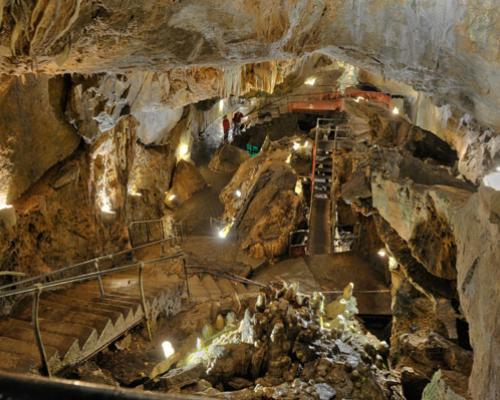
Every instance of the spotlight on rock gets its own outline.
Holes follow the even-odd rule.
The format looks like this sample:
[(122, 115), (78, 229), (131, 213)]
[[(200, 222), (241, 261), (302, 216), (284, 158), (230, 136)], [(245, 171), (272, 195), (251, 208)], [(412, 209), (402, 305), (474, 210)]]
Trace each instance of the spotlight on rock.
[(170, 194), (168, 197), (168, 201), (172, 201), (176, 199), (176, 195), (174, 194)]
[(496, 172), (500, 172), (500, 166), (498, 166), (495, 168)]
[(162, 347), (165, 358), (168, 358), (172, 356), (175, 352), (175, 350), (172, 345), (170, 341), (166, 341), (162, 342)]
[(383, 249), (381, 249), (377, 252), (378, 256), (383, 257), (381, 258), (385, 258), (387, 254), (386, 250), (382, 248)]
[(238, 198), (241, 198), (242, 194), (240, 190), (238, 188), (235, 192), (235, 196)]
[(293, 142), (293, 150), (295, 151), (299, 150), (301, 146), (300, 145), (298, 142)]
[(306, 79), (304, 83), (309, 86), (314, 86), (316, 82), (316, 77), (310, 77)]
[(394, 107), (392, 110), (392, 114), (395, 115), (399, 115), (400, 113), (400, 111), (398, 107)]
[(219, 238), (224, 239), (226, 238), (228, 234), (228, 230), (225, 229), (225, 228), (218, 230), (218, 234)]
[(181, 143), (178, 148), (178, 155), (179, 159), (188, 160), (189, 158), (189, 148), (188, 144), (184, 143)]

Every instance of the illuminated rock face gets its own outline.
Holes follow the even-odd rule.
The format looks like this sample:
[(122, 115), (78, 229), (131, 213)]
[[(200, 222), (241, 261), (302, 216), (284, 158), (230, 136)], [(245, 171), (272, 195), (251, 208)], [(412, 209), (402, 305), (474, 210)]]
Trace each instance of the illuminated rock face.
[(95, 73), (107, 71), (162, 70), (189, 65), (211, 65), (230, 66), (259, 60), (292, 58), (307, 52), (321, 51), (359, 66), (382, 73), (387, 77), (411, 84), (418, 90), (433, 93), (438, 99), (447, 99), (463, 110), (469, 111), (485, 124), (500, 126), (500, 118), (495, 111), (499, 107), (498, 90), (500, 86), (498, 31), (500, 20), (494, 1), (448, 0), (436, 2), (404, 0), (396, 3), (392, 0), (360, 1), (354, 4), (340, 0), (293, 0), (277, 4), (263, 0), (220, 1), (216, 0), (199, 1), (191, 0), (181, 2), (160, 0), (146, 2), (105, 0), (97, 3), (78, 0), (62, 0), (54, 4), (47, 0), (34, 3), (23, 0), (14, 2), (4, 0), (0, 3), (3, 34), (0, 40), (0, 71), (9, 73), (30, 71)]
[(4, 77), (0, 79), (0, 206), (7, 204), (16, 199), (35, 182), (51, 167), (71, 155), (80, 142), (80, 138), (64, 117), (62, 100), (64, 96), (64, 81), (58, 77), (50, 79), (46, 76), (37, 77), (29, 75), (22, 79), (14, 77)]

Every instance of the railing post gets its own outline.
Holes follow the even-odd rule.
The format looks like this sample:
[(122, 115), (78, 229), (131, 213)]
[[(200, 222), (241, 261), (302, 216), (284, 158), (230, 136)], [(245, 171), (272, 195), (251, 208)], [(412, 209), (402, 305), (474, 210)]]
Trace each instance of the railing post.
[(147, 307), (145, 295), (144, 290), (144, 262), (140, 262), (139, 267), (139, 284), (140, 290), (141, 304), (145, 319), (148, 336), (149, 340), (152, 341), (152, 333), (150, 323), (150, 318), (149, 313)]
[[(98, 281), (99, 287), (101, 297), (104, 297), (105, 294), (104, 287), (101, 274), (97, 277)], [(94, 263), (95, 270), (98, 272), (100, 271), (99, 263), (98, 260), (95, 260)]]
[(184, 255), (182, 258), (184, 273), (185, 280), (188, 299), (192, 298), (191, 297), (190, 289), (189, 284), (188, 269), (187, 265), (186, 258)]
[(39, 351), (41, 364), (42, 374), (43, 374), (50, 378), (51, 377), (51, 373), (49, 365), (47, 359), (45, 348), (43, 344), (39, 323), (39, 318), (38, 314), (39, 310), (39, 305), (40, 297), (43, 287), (41, 284), (35, 284), (36, 290), (33, 294), (32, 317), (32, 325), (33, 325), (36, 343)]
[[(164, 228), (163, 219), (160, 219), (161, 238), (161, 240), (166, 240), (165, 239), (165, 232)], [(165, 242), (163, 241), (160, 244), (160, 256), (163, 256), (164, 254), (164, 248)]]

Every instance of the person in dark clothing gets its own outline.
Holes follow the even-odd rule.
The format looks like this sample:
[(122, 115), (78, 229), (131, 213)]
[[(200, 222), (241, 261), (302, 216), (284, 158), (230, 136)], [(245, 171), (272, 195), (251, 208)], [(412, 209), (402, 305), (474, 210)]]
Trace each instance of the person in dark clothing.
[(233, 116), (233, 138), (236, 136), (241, 134), (241, 123), (243, 116), (243, 114), (239, 111), (237, 111)]
[(230, 123), (227, 117), (227, 115), (225, 115), (222, 122), (223, 126), (224, 138), (224, 143), (227, 143), (228, 141), (230, 127)]

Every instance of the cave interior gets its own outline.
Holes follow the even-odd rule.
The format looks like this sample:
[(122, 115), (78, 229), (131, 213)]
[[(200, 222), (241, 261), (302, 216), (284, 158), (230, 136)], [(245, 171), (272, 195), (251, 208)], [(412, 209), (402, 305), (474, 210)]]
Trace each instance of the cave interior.
[(143, 399), (222, 398), (227, 399), (500, 400), (500, 8), (497, 0), (389, 1), (294, 0), (286, 2), (205, 0), (162, 1), (0, 0), (0, 399)]

